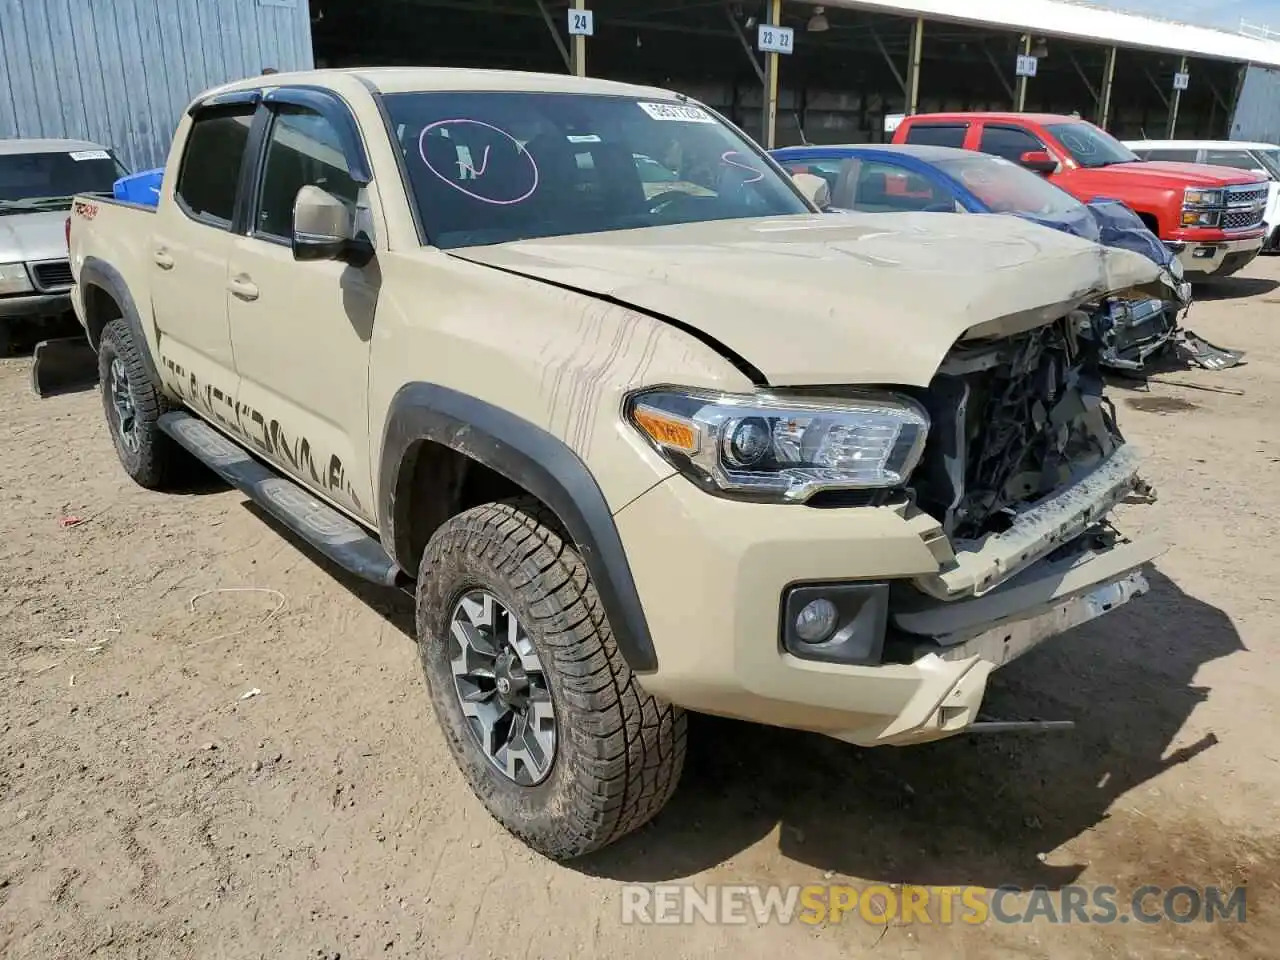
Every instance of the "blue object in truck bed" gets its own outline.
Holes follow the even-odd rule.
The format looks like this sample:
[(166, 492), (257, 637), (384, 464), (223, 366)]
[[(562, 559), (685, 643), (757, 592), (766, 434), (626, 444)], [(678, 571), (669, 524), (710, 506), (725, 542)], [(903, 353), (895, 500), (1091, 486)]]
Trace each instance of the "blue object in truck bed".
[(142, 172), (121, 178), (113, 184), (113, 195), (116, 200), (153, 207), (158, 205), (160, 187), (164, 168), (160, 168)]

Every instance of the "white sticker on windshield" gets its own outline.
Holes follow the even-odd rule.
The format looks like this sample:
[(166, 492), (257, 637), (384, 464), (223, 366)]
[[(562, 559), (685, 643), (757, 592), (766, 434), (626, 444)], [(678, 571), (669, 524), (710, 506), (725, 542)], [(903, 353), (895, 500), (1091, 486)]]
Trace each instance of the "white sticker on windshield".
[(655, 102), (638, 102), (638, 106), (651, 117), (657, 120), (715, 124), (715, 119), (709, 113), (698, 106)]
[(87, 150), (71, 152), (70, 156), (74, 161), (105, 160), (109, 160), (110, 156), (106, 150)]
[(601, 143), (601, 138), (597, 135), (592, 134), (590, 135), (567, 135), (566, 138), (569, 143), (577, 144), (588, 143)]

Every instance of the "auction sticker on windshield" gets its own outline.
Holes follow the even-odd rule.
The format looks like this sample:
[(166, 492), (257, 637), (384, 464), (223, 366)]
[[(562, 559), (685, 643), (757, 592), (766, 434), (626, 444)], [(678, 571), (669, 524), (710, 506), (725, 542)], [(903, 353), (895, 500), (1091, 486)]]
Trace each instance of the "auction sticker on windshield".
[(715, 120), (711, 115), (701, 108), (696, 106), (653, 102), (638, 102), (639, 107), (654, 119), (669, 121), (704, 123), (715, 124)]
[(76, 151), (69, 154), (73, 161), (105, 160), (109, 160), (110, 156), (106, 150), (87, 150), (85, 151)]

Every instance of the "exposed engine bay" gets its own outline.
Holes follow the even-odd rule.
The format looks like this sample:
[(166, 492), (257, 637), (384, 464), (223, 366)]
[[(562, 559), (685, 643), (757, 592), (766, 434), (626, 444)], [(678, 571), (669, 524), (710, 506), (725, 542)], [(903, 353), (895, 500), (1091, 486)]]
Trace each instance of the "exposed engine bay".
[(939, 521), (951, 539), (970, 540), (1009, 528), (1020, 505), (1039, 500), (1100, 463), (1124, 442), (1110, 401), (1104, 396), (1101, 361), (1106, 348), (1093, 316), (1078, 310), (1060, 321), (1004, 339), (954, 348), (931, 383), (926, 402), (932, 425), (926, 453), (914, 477), (918, 505)]

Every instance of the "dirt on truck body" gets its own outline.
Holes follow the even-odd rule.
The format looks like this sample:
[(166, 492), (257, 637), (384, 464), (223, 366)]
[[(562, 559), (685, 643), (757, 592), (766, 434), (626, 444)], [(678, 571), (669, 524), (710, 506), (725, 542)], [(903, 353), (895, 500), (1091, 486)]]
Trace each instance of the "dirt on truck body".
[(680, 777), (688, 709), (806, 730), (868, 745), (919, 743), (978, 729), (989, 673), (1060, 630), (1112, 610), (1148, 589), (1142, 570), (1160, 545), (1125, 539), (1105, 524), (1109, 510), (1139, 484), (1137, 454), (1124, 440), (1097, 378), (1101, 343), (1089, 318), (1108, 296), (1163, 296), (1161, 272), (1149, 259), (1016, 219), (820, 214), (812, 181), (792, 178), (711, 109), (668, 91), (577, 78), (478, 71), (392, 69), (271, 76), (212, 90), (193, 103), (178, 129), (155, 210), (81, 197), (70, 225), (75, 307), (99, 356), (105, 413), (123, 468), (144, 487), (177, 485), (194, 455), (328, 557), (372, 582), (416, 586), (418, 648), (432, 702), (457, 764), (489, 811), (513, 833), (550, 857), (574, 858), (633, 831), (664, 806)]

